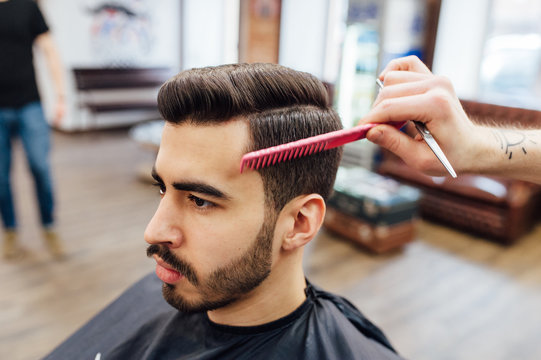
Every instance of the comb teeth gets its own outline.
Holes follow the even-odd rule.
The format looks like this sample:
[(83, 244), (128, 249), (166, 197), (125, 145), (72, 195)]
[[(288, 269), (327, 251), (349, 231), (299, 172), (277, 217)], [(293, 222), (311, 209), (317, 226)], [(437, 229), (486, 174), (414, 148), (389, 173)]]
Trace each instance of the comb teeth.
[(252, 152), (247, 154), (242, 157), (240, 171), (242, 173), (245, 167), (254, 170), (277, 164), (277, 163), (315, 154), (326, 149), (327, 142), (322, 142), (320, 143), (314, 143), (293, 147), (282, 145), (270, 149), (266, 149)]
[(263, 158), (263, 160), (261, 164), (261, 167), (265, 167), (270, 156), (269, 155), (265, 155)]
[(278, 157), (277, 158), (277, 162), (281, 162), (282, 161), (284, 157), (284, 153), (282, 152), (280, 152)]
[(294, 153), (293, 159), (294, 157), (294, 159), (297, 158), (298, 155), (301, 148), (297, 148)]

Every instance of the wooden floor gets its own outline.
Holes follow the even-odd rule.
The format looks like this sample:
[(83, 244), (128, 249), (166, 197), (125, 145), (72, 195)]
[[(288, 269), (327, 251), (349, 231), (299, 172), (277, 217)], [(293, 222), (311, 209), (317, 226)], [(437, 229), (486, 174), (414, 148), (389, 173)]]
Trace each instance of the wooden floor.
[[(533, 359), (541, 359), (541, 224), (515, 246), (507, 248), (435, 224), (420, 222), (417, 240), (398, 253), (382, 256), (373, 256), (323, 231), (306, 249), (305, 268), (311, 281), (331, 291), (344, 295), (359, 307), (363, 313), (383, 329), (401, 354), (410, 359)], [(153, 261), (146, 259), (143, 231), (157, 204), (158, 196), (155, 189), (137, 179), (138, 165), (152, 162), (153, 154), (132, 142), (125, 131), (85, 134), (55, 134), (52, 160), (58, 199), (58, 228), (69, 256), (62, 263), (52, 260), (42, 244), (32, 187), (20, 148), (15, 155), (14, 179), (21, 234), (21, 241), (27, 251), (26, 257), (16, 261), (0, 260), (0, 359), (36, 359), (42, 357), (136, 280), (153, 270)]]

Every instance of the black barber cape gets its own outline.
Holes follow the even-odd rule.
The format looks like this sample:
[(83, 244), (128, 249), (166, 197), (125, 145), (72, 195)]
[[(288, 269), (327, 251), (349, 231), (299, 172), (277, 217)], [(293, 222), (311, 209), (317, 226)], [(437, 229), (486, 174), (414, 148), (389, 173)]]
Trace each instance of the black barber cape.
[(132, 359), (290, 359), (401, 359), (394, 351), (382, 332), (370, 322), (347, 300), (309, 285), (306, 289), (307, 300), (292, 313), (271, 323), (250, 327), (223, 326), (212, 322), (205, 313), (187, 314), (179, 312), (163, 300), (161, 289), (162, 283), (153, 273), (139, 281), (69, 338), (44, 359), (87, 359), (91, 360)]

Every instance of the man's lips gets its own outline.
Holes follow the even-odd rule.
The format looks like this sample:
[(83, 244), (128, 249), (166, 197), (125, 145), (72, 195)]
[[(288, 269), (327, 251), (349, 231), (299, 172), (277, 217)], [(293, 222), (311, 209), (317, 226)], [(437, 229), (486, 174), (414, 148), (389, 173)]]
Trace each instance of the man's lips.
[(171, 268), (171, 266), (164, 262), (158, 255), (154, 254), (153, 257), (156, 262), (156, 273), (159, 279), (168, 284), (173, 284), (179, 281), (184, 278), (184, 275), (177, 271)]

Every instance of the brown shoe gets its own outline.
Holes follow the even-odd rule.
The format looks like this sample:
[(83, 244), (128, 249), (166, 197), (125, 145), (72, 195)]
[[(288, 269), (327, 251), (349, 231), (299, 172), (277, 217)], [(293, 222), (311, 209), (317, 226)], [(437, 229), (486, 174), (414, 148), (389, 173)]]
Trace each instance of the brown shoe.
[(60, 239), (57, 233), (54, 230), (46, 229), (43, 231), (45, 242), (47, 246), (49, 251), (53, 256), (54, 258), (59, 259), (64, 259), (65, 255)]
[(13, 230), (6, 230), (4, 234), (3, 245), (3, 257), (7, 259), (12, 259), (17, 257), (19, 253), (19, 249), (17, 243), (17, 233)]

